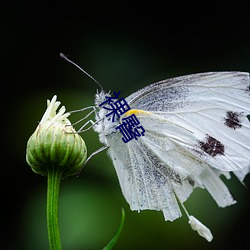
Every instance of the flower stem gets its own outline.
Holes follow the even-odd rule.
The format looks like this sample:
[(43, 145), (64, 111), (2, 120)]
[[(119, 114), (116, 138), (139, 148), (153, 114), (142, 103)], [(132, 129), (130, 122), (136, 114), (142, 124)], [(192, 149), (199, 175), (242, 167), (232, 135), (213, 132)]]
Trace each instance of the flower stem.
[(62, 170), (56, 166), (53, 167), (49, 167), (48, 170), (47, 194), (47, 223), (48, 235), (50, 250), (61, 250), (60, 232), (59, 229), (59, 210), (58, 212), (59, 204), (59, 194), (60, 182), (62, 174)]

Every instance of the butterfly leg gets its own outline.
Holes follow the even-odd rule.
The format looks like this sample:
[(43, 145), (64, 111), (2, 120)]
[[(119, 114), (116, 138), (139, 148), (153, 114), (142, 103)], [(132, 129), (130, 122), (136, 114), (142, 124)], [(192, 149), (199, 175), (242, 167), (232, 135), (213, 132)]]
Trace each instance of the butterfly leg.
[[(78, 112), (82, 112), (86, 110), (91, 109), (91, 111), (82, 118), (73, 124), (72, 125), (74, 126), (80, 123), (85, 120), (89, 117), (94, 113), (96, 116), (97, 112), (95, 106), (88, 106), (90, 107), (86, 107), (78, 110), (71, 111), (70, 114)], [(91, 121), (93, 120), (89, 120), (81, 126), (78, 130), (77, 133), (79, 133), (87, 131), (93, 127), (96, 123), (96, 122)], [(91, 124), (88, 128), (84, 129), (88, 124)]]
[(89, 157), (88, 157), (84, 163), (84, 164), (81, 168), (77, 174), (78, 177), (83, 168), (90, 159), (95, 155), (108, 148), (108, 146), (102, 146), (102, 147), (95, 151), (91, 153)]
[[(91, 129), (91, 128), (97, 123), (92, 120), (89, 120), (81, 126), (78, 130), (77, 133), (80, 133), (85, 132)], [(91, 124), (89, 127), (85, 128), (88, 124)]]
[(87, 162), (95, 155), (99, 153), (108, 148), (108, 146), (102, 146), (102, 147), (95, 151), (90, 154), (90, 155), (85, 162), (84, 164), (85, 166)]
[(86, 107), (78, 110), (70, 111), (70, 114), (78, 112), (82, 112), (89, 109), (92, 109), (90, 112), (78, 121), (72, 125), (75, 125), (79, 123), (88, 118), (91, 114), (95, 113), (96, 115), (96, 108), (93, 106), (88, 106), (90, 107)]

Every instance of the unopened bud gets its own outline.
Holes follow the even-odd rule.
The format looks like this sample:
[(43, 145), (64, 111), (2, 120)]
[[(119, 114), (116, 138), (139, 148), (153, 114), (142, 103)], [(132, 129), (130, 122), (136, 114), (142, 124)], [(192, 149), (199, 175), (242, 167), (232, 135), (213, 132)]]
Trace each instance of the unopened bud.
[(44, 114), (41, 121), (34, 132), (28, 140), (27, 147), (26, 158), (27, 162), (35, 173), (47, 176), (49, 168), (60, 168), (59, 170), (63, 172), (61, 177), (65, 177), (77, 174), (83, 165), (87, 157), (87, 151), (85, 143), (79, 134), (77, 134), (67, 117), (71, 114), (69, 113), (65, 113), (66, 109), (63, 105), (57, 113), (56, 112), (61, 102), (56, 101), (57, 96), (54, 96), (51, 101), (47, 100), (47, 109)]

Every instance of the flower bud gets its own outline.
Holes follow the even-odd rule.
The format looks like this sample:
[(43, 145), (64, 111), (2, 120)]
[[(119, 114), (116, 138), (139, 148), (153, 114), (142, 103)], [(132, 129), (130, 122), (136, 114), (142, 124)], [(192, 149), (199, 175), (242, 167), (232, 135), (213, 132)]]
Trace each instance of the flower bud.
[(67, 118), (71, 113), (65, 113), (66, 109), (63, 105), (57, 113), (56, 112), (61, 102), (56, 101), (57, 96), (54, 96), (51, 101), (47, 100), (47, 109), (44, 114), (41, 121), (34, 132), (29, 139), (27, 144), (26, 159), (27, 162), (35, 173), (47, 176), (48, 172), (50, 168), (58, 168), (59, 171), (62, 171), (62, 177), (65, 177), (77, 174), (83, 165), (87, 157), (87, 151), (85, 143), (79, 134), (77, 134), (70, 122)]

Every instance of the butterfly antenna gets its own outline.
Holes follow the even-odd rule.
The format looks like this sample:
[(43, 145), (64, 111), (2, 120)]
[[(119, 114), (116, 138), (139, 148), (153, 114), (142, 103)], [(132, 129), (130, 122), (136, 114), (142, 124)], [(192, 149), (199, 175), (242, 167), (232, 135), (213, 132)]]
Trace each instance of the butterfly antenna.
[(67, 61), (76, 67), (90, 78), (96, 83), (97, 83), (97, 84), (101, 89), (103, 92), (103, 88), (102, 86), (97, 80), (84, 70), (78, 65), (67, 57), (67, 56), (62, 53), (60, 53), (60, 57)]

